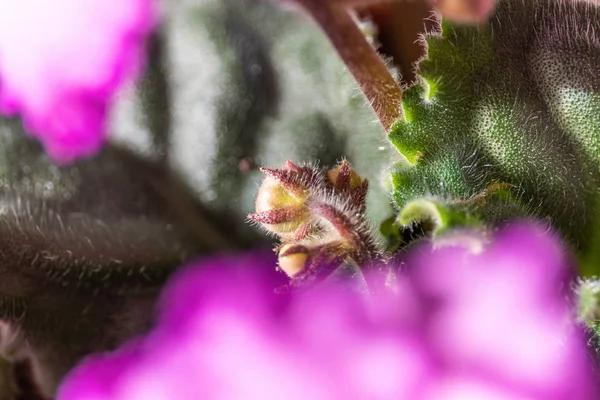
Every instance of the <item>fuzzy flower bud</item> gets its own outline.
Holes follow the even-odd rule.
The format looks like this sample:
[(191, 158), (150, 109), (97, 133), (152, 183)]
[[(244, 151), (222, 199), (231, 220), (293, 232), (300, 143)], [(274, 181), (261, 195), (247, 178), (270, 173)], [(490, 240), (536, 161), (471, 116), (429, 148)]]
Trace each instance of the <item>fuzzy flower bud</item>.
[(367, 265), (372, 261), (381, 258), (381, 253), (364, 215), (368, 185), (368, 181), (362, 179), (345, 159), (337, 166), (328, 170), (310, 166), (297, 166), (289, 161), (280, 169), (261, 169), (267, 176), (260, 188), (256, 201), (256, 213), (248, 215), (249, 220), (261, 224), (264, 229), (277, 235), (285, 245), (279, 249), (279, 266), (292, 280), (292, 285), (299, 286), (325, 276), (346, 260), (350, 259), (361, 265)]
[(309, 251), (307, 247), (300, 245), (286, 244), (279, 249), (278, 256), (278, 266), (283, 271), (291, 278), (303, 270), (309, 257)]
[(337, 188), (343, 190), (355, 189), (361, 186), (363, 182), (362, 178), (358, 174), (355, 170), (351, 168), (349, 163), (345, 160), (341, 164), (327, 171), (327, 175), (331, 183)]
[(307, 235), (310, 227), (310, 214), (305, 203), (310, 194), (309, 187), (310, 182), (316, 180), (316, 176), (310, 168), (297, 166), (289, 161), (281, 169), (274, 169), (262, 168), (261, 171), (267, 175), (258, 192), (255, 205), (256, 213), (247, 216), (251, 221), (259, 223), (267, 230), (279, 236), (284, 240), (300, 239)]

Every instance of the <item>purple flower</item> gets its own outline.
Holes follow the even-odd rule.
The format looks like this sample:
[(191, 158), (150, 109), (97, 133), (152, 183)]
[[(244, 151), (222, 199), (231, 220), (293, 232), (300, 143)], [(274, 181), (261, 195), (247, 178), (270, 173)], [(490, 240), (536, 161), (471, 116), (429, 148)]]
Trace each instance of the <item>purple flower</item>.
[(77, 157), (91, 155), (99, 149), (105, 139), (107, 114), (115, 94), (124, 83), (140, 74), (144, 55), (144, 42), (157, 23), (158, 15), (155, 0), (0, 0), (0, 113), (7, 115), (21, 114), (27, 132), (41, 140), (50, 156), (58, 162), (68, 162)]
[(497, 234), (490, 244), (469, 235), (461, 236), (456, 234), (437, 246), (424, 247), (412, 253), (408, 262), (411, 270), (403, 277), (420, 299), (419, 306), (427, 308), (418, 315), (426, 337), (438, 359), (446, 368), (440, 380), (440, 390), (462, 390), (454, 396), (440, 396), (451, 399), (589, 399), (594, 398), (595, 386), (583, 340), (574, 323), (568, 294), (572, 272), (566, 250), (548, 230), (532, 225), (514, 225)]
[(464, 23), (475, 24), (483, 22), (491, 15), (494, 10), (497, 0), (432, 0), (445, 19), (448, 19), (460, 23)]
[(266, 264), (260, 256), (217, 257), (180, 271), (166, 288), (159, 303), (159, 316), (156, 328), (146, 336), (134, 340), (116, 352), (90, 357), (68, 375), (59, 392), (57, 400), (259, 399), (421, 399), (425, 400), (484, 399), (595, 399), (595, 384), (584, 343), (571, 322), (569, 306), (561, 286), (569, 274), (563, 250), (556, 240), (535, 225), (519, 225), (502, 231), (490, 244), (474, 233), (454, 234), (434, 246), (421, 246), (409, 255), (406, 269), (382, 289), (365, 296), (331, 283), (303, 293), (274, 294), (273, 282), (257, 271)]

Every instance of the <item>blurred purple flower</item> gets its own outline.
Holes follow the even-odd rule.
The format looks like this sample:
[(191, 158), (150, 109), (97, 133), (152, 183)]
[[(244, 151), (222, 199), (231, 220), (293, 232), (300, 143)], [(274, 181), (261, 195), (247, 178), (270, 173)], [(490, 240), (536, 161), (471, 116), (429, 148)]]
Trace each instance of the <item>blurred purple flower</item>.
[(0, 0), (0, 113), (10, 116), (19, 113), (28, 132), (41, 140), (50, 156), (58, 162), (68, 162), (77, 157), (91, 155), (99, 149), (105, 139), (108, 111), (116, 93), (123, 84), (139, 75), (144, 57), (144, 42), (158, 22), (158, 11), (154, 0)]
[(497, 0), (432, 0), (433, 4), (438, 8), (444, 18), (459, 23), (476, 24), (484, 22), (487, 20), (494, 10)]
[(568, 297), (573, 270), (565, 248), (551, 232), (539, 226), (523, 224), (512, 226), (498, 233), (489, 244), (468, 235), (460, 236), (456, 234), (436, 247), (424, 247), (412, 253), (407, 261), (411, 269), (402, 277), (417, 295), (422, 312), (418, 315), (424, 334), (441, 364), (446, 366), (438, 388), (443, 395), (434, 398), (458, 399), (596, 399), (596, 377), (592, 373), (582, 335), (574, 324), (570, 301)]
[(159, 304), (159, 317), (156, 329), (113, 353), (91, 356), (70, 373), (59, 391), (58, 400), (259, 399), (407, 399), (439, 400), (500, 399), (595, 399), (595, 386), (584, 343), (571, 322), (567, 299), (560, 288), (569, 274), (564, 254), (557, 241), (537, 226), (519, 225), (502, 231), (490, 245), (472, 233), (455, 234), (436, 247), (422, 246), (410, 254), (406, 271), (383, 290), (363, 296), (339, 286), (324, 286), (302, 294), (274, 295), (272, 282), (253, 270), (265, 260), (255, 256), (213, 258), (181, 271), (166, 288)]

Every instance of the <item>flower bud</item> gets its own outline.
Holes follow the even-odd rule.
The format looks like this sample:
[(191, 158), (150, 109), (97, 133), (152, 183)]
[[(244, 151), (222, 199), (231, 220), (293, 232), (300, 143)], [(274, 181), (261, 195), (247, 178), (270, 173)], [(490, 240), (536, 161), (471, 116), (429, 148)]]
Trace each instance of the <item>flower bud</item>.
[(331, 184), (348, 199), (348, 205), (360, 212), (366, 211), (366, 198), (368, 187), (368, 181), (361, 178), (345, 159), (337, 166), (327, 171), (327, 177)]
[(255, 204), (255, 209), (257, 213), (268, 211), (277, 208), (302, 205), (303, 199), (295, 196), (289, 192), (274, 178), (270, 176), (267, 176), (260, 187)]
[(309, 256), (309, 250), (304, 246), (300, 245), (286, 244), (280, 248), (278, 258), (279, 268), (287, 274), (290, 278), (294, 276), (304, 269), (307, 260)]
[(355, 189), (360, 187), (362, 183), (362, 179), (351, 167), (349, 163), (345, 159), (337, 166), (327, 171), (327, 175), (332, 184), (337, 188), (342, 190)]
[(305, 203), (309, 196), (309, 183), (315, 179), (311, 169), (304, 167), (299, 167), (289, 161), (281, 168), (277, 169), (261, 168), (267, 176), (259, 189), (255, 205), (256, 213), (248, 215), (249, 219), (260, 224), (267, 230), (281, 237), (282, 240), (299, 240), (308, 234), (310, 223), (310, 214)]

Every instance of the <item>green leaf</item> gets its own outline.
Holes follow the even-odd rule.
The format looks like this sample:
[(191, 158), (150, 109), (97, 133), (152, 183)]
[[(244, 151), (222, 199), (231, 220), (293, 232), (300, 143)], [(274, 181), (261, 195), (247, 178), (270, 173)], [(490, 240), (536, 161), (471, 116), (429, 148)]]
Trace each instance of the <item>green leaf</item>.
[[(395, 123), (389, 139), (410, 163), (403, 162), (393, 173), (393, 198), (402, 215), (406, 207), (421, 198), (434, 198), (438, 205), (466, 204), (470, 214), (492, 225), (513, 218), (531, 216), (547, 220), (558, 229), (582, 257), (597, 247), (598, 235), (594, 235), (593, 227), (600, 224), (598, 206), (600, 199), (600, 75), (596, 73), (600, 60), (600, 12), (597, 6), (588, 3), (551, 0), (505, 0), (500, 2), (493, 17), (480, 27), (466, 26), (443, 22), (441, 32), (427, 35), (428, 55), (419, 65), (420, 82), (408, 89), (403, 100), (404, 117)], [(594, 256), (589, 263), (588, 273), (600, 271), (600, 258)]]

